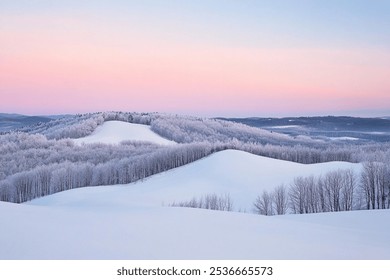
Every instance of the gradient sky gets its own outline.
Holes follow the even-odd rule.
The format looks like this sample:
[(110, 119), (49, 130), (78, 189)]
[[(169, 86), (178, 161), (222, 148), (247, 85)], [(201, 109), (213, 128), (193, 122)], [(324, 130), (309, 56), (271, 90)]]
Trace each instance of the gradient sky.
[(98, 1), (0, 0), (0, 112), (35, 114), (79, 113), (112, 110), (137, 111), (154, 111), (207, 116), (286, 116), (331, 115), (377, 116), (390, 115), (390, 1), (332, 0), (317, 1), (269, 0), (159, 0), (104, 0)]

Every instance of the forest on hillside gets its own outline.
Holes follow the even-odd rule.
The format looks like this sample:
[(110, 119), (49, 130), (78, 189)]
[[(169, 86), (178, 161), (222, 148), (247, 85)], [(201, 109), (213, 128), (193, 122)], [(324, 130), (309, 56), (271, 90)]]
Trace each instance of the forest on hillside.
[[(373, 208), (372, 198), (377, 201), (379, 183), (385, 187), (379, 199), (388, 201), (390, 196), (389, 171), (390, 143), (331, 143), (304, 136), (291, 136), (225, 120), (152, 113), (116, 112), (100, 112), (87, 114), (67, 116), (47, 122), (36, 124), (0, 134), (0, 200), (18, 203), (62, 191), (80, 187), (131, 183), (161, 172), (187, 164), (219, 151), (230, 149), (240, 150), (263, 156), (306, 164), (334, 161), (363, 162), (383, 171), (381, 183), (376, 177), (362, 181), (364, 174), (358, 175), (357, 185), (369, 184), (368, 189), (373, 189), (374, 197), (364, 196), (366, 201), (361, 203), (369, 209)], [(89, 144), (77, 145), (71, 140), (89, 135), (104, 122), (113, 120), (150, 125), (151, 130), (165, 138), (179, 143), (179, 145), (165, 146), (146, 142), (124, 141), (118, 145), (100, 144)]]

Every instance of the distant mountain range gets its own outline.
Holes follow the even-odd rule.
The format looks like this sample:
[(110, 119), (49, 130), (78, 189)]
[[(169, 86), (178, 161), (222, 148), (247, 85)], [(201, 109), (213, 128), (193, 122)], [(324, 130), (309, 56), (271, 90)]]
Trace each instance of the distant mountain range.
[(44, 122), (48, 122), (56, 118), (53, 116), (29, 116), (17, 114), (12, 114), (0, 113), (0, 132), (4, 132), (20, 128), (22, 127), (31, 125)]
[(390, 117), (374, 118), (365, 118), (342, 116), (323, 116), (321, 117), (296, 117), (274, 118), (260, 118), (256, 117), (246, 118), (219, 118), (226, 120), (242, 123), (251, 126), (265, 129), (294, 136), (301, 135), (306, 135), (311, 137), (340, 139), (345, 138), (360, 140), (390, 141)]
[(363, 118), (343, 116), (326, 116), (324, 117), (296, 117), (274, 118), (259, 118), (255, 117), (247, 118), (229, 118), (225, 120), (228, 120), (242, 123), (256, 127), (267, 127), (290, 126), (301, 126), (314, 129), (335, 131), (340, 130), (365, 131), (370, 131), (377, 130), (390, 132), (390, 118), (386, 117), (380, 118)]

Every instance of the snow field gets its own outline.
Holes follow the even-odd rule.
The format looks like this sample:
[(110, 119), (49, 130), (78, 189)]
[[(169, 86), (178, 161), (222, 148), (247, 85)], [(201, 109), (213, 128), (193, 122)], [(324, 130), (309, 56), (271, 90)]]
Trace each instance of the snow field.
[(89, 144), (94, 143), (115, 144), (119, 144), (120, 142), (128, 140), (133, 141), (144, 141), (162, 145), (169, 145), (176, 144), (175, 142), (166, 139), (153, 132), (148, 125), (137, 124), (129, 123), (121, 121), (108, 121), (99, 126), (98, 126), (92, 134), (88, 136), (73, 140), (77, 144), (83, 144), (81, 143)]
[(84, 209), (42, 207), (27, 205), (14, 205), (7, 203), (0, 203), (0, 219), (4, 228), (0, 233), (1, 259), (388, 259), (390, 255), (390, 246), (388, 241), (389, 225), (383, 222), (390, 219), (390, 211), (385, 210), (278, 216), (269, 217), (250, 214), (195, 209), (162, 207), (130, 207), (125, 211), (121, 209), (94, 208)]

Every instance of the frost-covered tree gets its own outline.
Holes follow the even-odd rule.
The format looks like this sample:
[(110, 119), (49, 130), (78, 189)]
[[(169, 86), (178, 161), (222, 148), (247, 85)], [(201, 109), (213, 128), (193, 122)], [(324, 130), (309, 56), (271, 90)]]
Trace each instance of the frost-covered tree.
[(343, 183), (341, 198), (342, 196), (341, 203), (341, 210), (344, 211), (349, 211), (354, 210), (354, 202), (356, 194), (357, 183), (357, 179), (355, 174), (354, 171), (349, 169), (350, 170), (344, 170), (342, 173), (342, 185)]
[(273, 199), (272, 195), (267, 192), (268, 191), (263, 191), (263, 193), (257, 197), (255, 202), (254, 205), (254, 209), (255, 213), (257, 213), (261, 215), (264, 215), (268, 216), (273, 215)]
[(301, 214), (308, 213), (307, 210), (308, 209), (307, 204), (306, 198), (307, 186), (305, 178), (301, 177), (296, 177), (294, 181), (290, 186), (288, 194), (289, 194), (289, 198), (290, 206), (291, 209), (294, 214)]
[(273, 209), (275, 214), (279, 215), (283, 215), (287, 213), (288, 209), (288, 196), (287, 189), (284, 185), (280, 185), (273, 191), (272, 195), (273, 201), (272, 199), (273, 205)]
[(339, 211), (341, 211), (341, 192), (343, 185), (343, 179), (340, 171), (332, 171), (328, 173), (327, 173), (323, 180), (324, 190), (326, 195), (328, 208), (330, 212)]
[(364, 194), (367, 209), (382, 209), (389, 208), (390, 182), (390, 174), (389, 167), (386, 163), (370, 161), (363, 164), (363, 170), (361, 174), (361, 188)]

